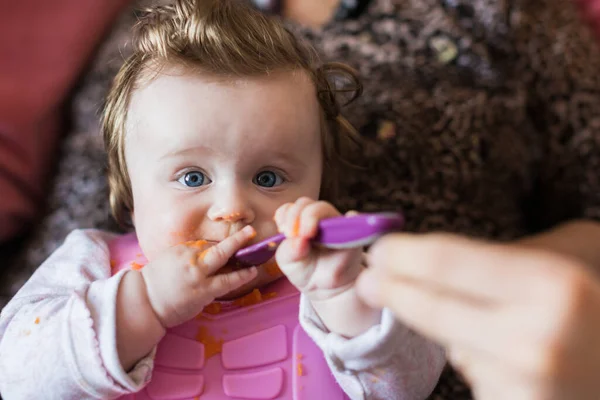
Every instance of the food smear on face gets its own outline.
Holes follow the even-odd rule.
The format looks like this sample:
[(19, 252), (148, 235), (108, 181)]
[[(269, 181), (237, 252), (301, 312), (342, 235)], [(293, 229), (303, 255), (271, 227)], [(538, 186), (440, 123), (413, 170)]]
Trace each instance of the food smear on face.
[(170, 233), (171, 239), (171, 244), (174, 245), (186, 243), (191, 238), (193, 238), (194, 234), (193, 230), (188, 230), (186, 231), (175, 231)]
[(223, 217), (223, 220), (227, 222), (235, 221), (241, 217), (241, 213), (237, 212), (236, 213), (232, 213)]
[(200, 249), (202, 249), (209, 243), (205, 240), (195, 240), (191, 241), (187, 241), (183, 243), (185, 246)]
[(34, 322), (35, 324), (39, 324), (40, 322), (40, 317), (36, 317)]

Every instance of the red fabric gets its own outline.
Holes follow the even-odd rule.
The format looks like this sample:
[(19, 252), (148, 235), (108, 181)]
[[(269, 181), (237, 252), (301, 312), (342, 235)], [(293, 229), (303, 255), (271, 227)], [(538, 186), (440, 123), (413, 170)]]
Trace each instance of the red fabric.
[(17, 234), (33, 220), (43, 201), (49, 169), (52, 163), (57, 143), (61, 133), (61, 109), (69, 92), (101, 39), (118, 13), (130, 0), (0, 0), (0, 242)]
[(600, 0), (575, 0), (576, 4), (581, 8), (583, 15), (584, 20), (591, 25), (592, 28), (597, 37), (600, 39)]

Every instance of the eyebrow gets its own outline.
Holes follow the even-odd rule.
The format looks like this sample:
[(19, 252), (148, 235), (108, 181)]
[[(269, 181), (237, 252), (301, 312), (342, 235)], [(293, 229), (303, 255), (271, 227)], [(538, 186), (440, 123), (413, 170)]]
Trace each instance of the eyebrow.
[(291, 153), (278, 151), (270, 152), (270, 156), (274, 158), (276, 161), (290, 164), (294, 167), (308, 167), (307, 161), (301, 158), (296, 156), (295, 152)]
[(179, 156), (184, 156), (190, 154), (202, 152), (212, 152), (208, 147), (204, 146), (196, 146), (178, 150), (172, 150), (163, 155), (159, 158), (159, 162), (169, 158), (173, 158)]
[[(290, 164), (295, 167), (307, 167), (308, 165), (306, 161), (301, 158), (297, 157), (294, 152), (286, 152), (278, 151), (272, 150), (274, 151), (269, 151), (269, 158), (274, 159), (278, 162)], [(159, 161), (163, 161), (167, 159), (174, 158), (180, 156), (185, 156), (189, 154), (200, 153), (210, 153), (214, 152), (208, 147), (204, 146), (198, 146), (194, 147), (178, 150), (173, 150), (163, 155), (159, 159)]]

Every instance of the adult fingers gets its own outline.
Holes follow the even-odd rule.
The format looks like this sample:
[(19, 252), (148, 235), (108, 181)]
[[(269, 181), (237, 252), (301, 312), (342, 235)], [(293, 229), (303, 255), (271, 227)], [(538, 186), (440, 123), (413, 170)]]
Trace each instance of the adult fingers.
[(469, 239), (453, 235), (437, 234), (419, 235), (391, 234), (376, 242), (369, 251), (369, 263), (371, 268), (385, 270), (388, 275), (397, 278), (417, 281), (426, 286), (431, 286), (437, 289), (456, 292), (465, 297), (477, 298), (483, 301), (515, 302), (529, 297), (533, 289), (538, 288), (541, 283), (540, 274), (560, 274), (565, 264), (563, 259), (553, 254), (535, 250), (528, 250), (515, 246), (493, 244)]

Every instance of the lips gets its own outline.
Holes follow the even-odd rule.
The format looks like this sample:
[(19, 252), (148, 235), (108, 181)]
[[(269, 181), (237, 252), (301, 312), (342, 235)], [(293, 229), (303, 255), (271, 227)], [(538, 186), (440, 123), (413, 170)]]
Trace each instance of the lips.
[(246, 268), (250, 268), (248, 266), (240, 263), (234, 260), (230, 259), (225, 266), (219, 269), (218, 274), (223, 274), (239, 270)]
[[(222, 274), (250, 267), (248, 265), (241, 263), (233, 258), (232, 258), (219, 270), (218, 274)], [(196, 243), (201, 242), (209, 248), (221, 242), (223, 240), (205, 239), (191, 241), (186, 242), (192, 244)], [(250, 246), (261, 241), (256, 238), (254, 238), (247, 243), (244, 247)]]

